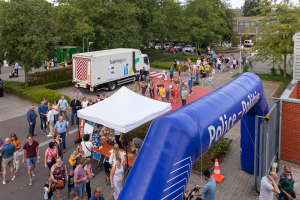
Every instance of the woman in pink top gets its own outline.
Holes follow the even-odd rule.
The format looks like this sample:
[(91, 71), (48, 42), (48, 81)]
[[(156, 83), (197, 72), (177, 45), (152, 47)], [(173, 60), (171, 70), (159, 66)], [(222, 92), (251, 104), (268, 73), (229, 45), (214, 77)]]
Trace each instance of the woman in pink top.
[(49, 145), (49, 149), (48, 147), (45, 153), (45, 167), (46, 169), (48, 166), (49, 170), (50, 171), (53, 164), (55, 164), (56, 160), (56, 159), (58, 156), (58, 150), (54, 143), (55, 142), (50, 142)]

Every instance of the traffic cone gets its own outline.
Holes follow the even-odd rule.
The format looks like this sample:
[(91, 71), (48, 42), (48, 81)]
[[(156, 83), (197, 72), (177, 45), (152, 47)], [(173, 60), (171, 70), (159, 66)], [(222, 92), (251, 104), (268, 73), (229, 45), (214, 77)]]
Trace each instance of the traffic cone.
[(224, 176), (221, 175), (219, 166), (218, 159), (216, 159), (215, 162), (214, 174), (211, 176), (214, 178), (216, 182), (221, 183), (223, 181), (224, 177)]

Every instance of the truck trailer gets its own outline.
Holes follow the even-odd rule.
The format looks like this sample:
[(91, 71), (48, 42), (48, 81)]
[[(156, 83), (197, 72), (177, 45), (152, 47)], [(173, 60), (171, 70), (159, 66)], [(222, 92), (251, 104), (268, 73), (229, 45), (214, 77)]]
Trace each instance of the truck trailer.
[(111, 90), (115, 90), (116, 86), (131, 82), (133, 82), (134, 75), (138, 71), (141, 76), (141, 78), (143, 81), (150, 72), (150, 65), (148, 57), (146, 54), (142, 54), (140, 50), (136, 49), (122, 48), (107, 50), (73, 54), (73, 62), (72, 66), (73, 70), (73, 82), (77, 88), (83, 88), (92, 91), (103, 89), (113, 91)]

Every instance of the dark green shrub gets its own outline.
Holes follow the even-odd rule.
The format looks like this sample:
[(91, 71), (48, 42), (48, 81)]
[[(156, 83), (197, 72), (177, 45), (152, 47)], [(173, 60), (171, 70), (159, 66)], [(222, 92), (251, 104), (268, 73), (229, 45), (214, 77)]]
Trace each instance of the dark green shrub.
[(278, 75), (276, 73), (277, 71), (274, 67), (270, 69), (271, 71), (271, 75), (273, 76)]
[(72, 67), (65, 67), (67, 68), (62, 68), (45, 71), (41, 72), (31, 73), (28, 75), (28, 85), (30, 86), (34, 86), (51, 83), (72, 79)]
[(44, 86), (45, 88), (55, 90), (60, 88), (67, 87), (75, 84), (72, 83), (72, 79), (68, 80), (62, 81), (46, 84)]
[(280, 75), (283, 76), (284, 74), (284, 70), (282, 69), (280, 69)]
[(243, 73), (248, 72), (249, 66), (248, 65), (244, 65), (243, 68)]
[[(165, 62), (154, 62), (150, 64), (150, 67), (155, 68), (163, 69), (167, 69), (167, 70), (171, 68), (172, 67), (174, 67), (174, 64), (173, 63)], [(177, 70), (179, 66), (180, 66), (182, 70), (183, 65), (179, 65), (178, 67), (177, 65)]]
[[(23, 83), (11, 81), (3, 81), (5, 86), (5, 92), (12, 94), (27, 100), (40, 104), (40, 103), (43, 98), (43, 97), (47, 97), (48, 101), (52, 104), (54, 100), (59, 100), (63, 94), (60, 93), (54, 90), (48, 89), (41, 85), (42, 86), (26, 87)], [(71, 99), (67, 96), (65, 96), (65, 98), (68, 102), (70, 105)]]

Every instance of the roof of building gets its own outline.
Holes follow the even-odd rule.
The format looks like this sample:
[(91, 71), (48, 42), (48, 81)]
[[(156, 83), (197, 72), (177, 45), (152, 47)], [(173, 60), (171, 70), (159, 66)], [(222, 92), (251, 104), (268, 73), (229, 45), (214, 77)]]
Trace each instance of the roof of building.
[(243, 9), (232, 9), (233, 11), (236, 15), (236, 17), (243, 17)]

